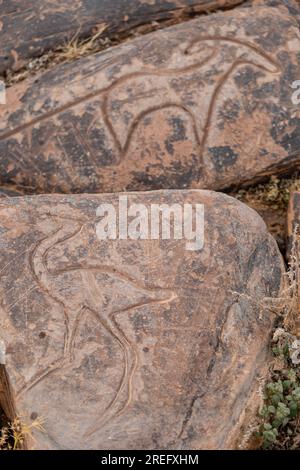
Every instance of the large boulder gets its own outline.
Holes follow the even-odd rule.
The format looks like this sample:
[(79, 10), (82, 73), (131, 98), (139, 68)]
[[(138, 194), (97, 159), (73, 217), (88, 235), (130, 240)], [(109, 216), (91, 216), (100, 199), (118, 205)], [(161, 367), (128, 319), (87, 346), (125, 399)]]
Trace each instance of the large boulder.
[(109, 192), (128, 190), (200, 188), (219, 189), (254, 181), (265, 175), (278, 173), (299, 165), (300, 119), (292, 102), (293, 82), (299, 79), (300, 34), (296, 17), (284, 7), (258, 7), (238, 9), (198, 19), (156, 32), (74, 63), (60, 66), (39, 77), (34, 77), (7, 90), (7, 104), (0, 107), (0, 182), (19, 185), (31, 192)]
[[(245, 418), (245, 409), (255, 413), (259, 402), (257, 393), (260, 381), (267, 367), (268, 345), (275, 316), (268, 310), (269, 298), (280, 296), (283, 283), (283, 262), (274, 239), (270, 236), (262, 219), (251, 209), (229, 196), (208, 191), (162, 191), (141, 193), (98, 195), (41, 196), (2, 199), (0, 204), (0, 293), (1, 403), (9, 417), (20, 415), (24, 421), (43, 420), (44, 433), (35, 428), (32, 441), (26, 446), (41, 449), (220, 449), (234, 448)], [(142, 225), (144, 234), (155, 204), (166, 204), (163, 220), (165, 228), (176, 223), (176, 238), (166, 230), (164, 240), (150, 231), (152, 238), (134, 239)], [(120, 203), (123, 207), (116, 221), (116, 239), (103, 239), (103, 215), (119, 213)], [(194, 228), (198, 238), (195, 246), (187, 229), (190, 213), (194, 213)], [(184, 239), (178, 231), (181, 210), (184, 210)], [(168, 210), (174, 203), (177, 216), (168, 218)], [(136, 213), (149, 215), (140, 220), (140, 227), (133, 217)], [(131, 239), (124, 237), (126, 220)], [(109, 227), (113, 236), (114, 224), (110, 222)], [(119, 227), (124, 235), (118, 239)], [(124, 216), (127, 203), (128, 219)]]

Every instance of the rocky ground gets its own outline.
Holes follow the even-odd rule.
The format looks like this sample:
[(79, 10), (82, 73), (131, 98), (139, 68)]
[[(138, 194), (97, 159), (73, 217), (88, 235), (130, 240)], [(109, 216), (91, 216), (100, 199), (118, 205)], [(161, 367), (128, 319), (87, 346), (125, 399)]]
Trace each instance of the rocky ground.
[[(300, 6), (298, 1), (179, 0), (174, 2), (138, 0), (116, 1), (102, 11), (87, 9), (85, 2), (51, 2), (43, 0), (37, 9), (30, 0), (11, 2), (9, 8), (0, 2), (0, 72), (6, 85), (6, 104), (0, 105), (0, 299), (0, 403), (2, 408), (0, 448), (193, 449), (255, 448), (300, 449), (299, 288), (299, 256), (298, 233), (300, 198), (300, 105), (292, 103), (292, 83), (300, 79)], [(184, 240), (108, 240), (99, 244), (94, 229), (94, 215), (99, 204), (118, 204), (118, 193), (127, 194), (129, 202), (150, 207), (152, 203), (205, 204), (205, 246), (199, 251), (186, 251)]]

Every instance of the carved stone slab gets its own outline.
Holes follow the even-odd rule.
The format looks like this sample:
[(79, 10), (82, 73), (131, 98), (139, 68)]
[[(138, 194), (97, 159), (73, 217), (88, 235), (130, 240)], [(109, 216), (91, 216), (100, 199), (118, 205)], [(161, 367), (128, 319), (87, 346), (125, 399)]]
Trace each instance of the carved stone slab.
[(3, 183), (13, 183), (27, 187), (29, 192), (109, 192), (125, 190), (200, 188), (218, 189), (258, 178), (262, 174), (276, 173), (299, 163), (300, 119), (291, 101), (293, 90), (290, 85), (299, 77), (300, 34), (296, 19), (283, 7), (258, 7), (234, 10), (195, 20), (151, 34), (78, 62), (58, 67), (38, 78), (27, 81), (8, 89), (7, 106), (0, 106), (0, 175)]
[(274, 315), (264, 308), (264, 298), (280, 295), (284, 267), (277, 246), (257, 213), (229, 196), (208, 191), (164, 191), (128, 194), (128, 209), (133, 203), (144, 204), (149, 211), (153, 204), (204, 204), (204, 247), (197, 251), (187, 251), (185, 239), (101, 240), (96, 236), (98, 208), (100, 204), (112, 204), (118, 213), (119, 195), (45, 196), (4, 199), (0, 204), (0, 299), (0, 339), (5, 347), (5, 370), (10, 382), (10, 389), (2, 400), (7, 409), (19, 414), (26, 420), (43, 419), (45, 432), (34, 431), (35, 441), (28, 443), (28, 447), (59, 449), (172, 449), (233, 448), (248, 406), (257, 404), (257, 379), (263, 375)]
[[(290, 254), (295, 235), (300, 234), (300, 192), (293, 192), (291, 196), (289, 205), (288, 214), (287, 228), (288, 242), (288, 251)], [(299, 255), (300, 257), (300, 252)]]
[(192, 12), (207, 12), (240, 4), (244, 0), (115, 0), (111, 1), (103, 0), (92, 1), (88, 0), (41, 0), (37, 1), (31, 0), (0, 0), (0, 32), (1, 36), (0, 53), (0, 74), (8, 69), (19, 70), (27, 59), (38, 56), (51, 49), (54, 49), (73, 37), (85, 37), (93, 33), (103, 23), (107, 24), (106, 35), (121, 33), (143, 24), (175, 18), (179, 18)]

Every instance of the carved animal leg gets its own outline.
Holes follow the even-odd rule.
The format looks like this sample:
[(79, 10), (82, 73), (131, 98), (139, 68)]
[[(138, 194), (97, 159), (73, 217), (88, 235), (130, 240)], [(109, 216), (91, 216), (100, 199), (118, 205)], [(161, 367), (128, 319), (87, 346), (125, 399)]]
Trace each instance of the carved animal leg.
[(66, 350), (65, 354), (68, 359), (69, 363), (73, 362), (74, 358), (74, 345), (79, 326), (80, 323), (85, 313), (85, 307), (82, 307), (78, 312), (75, 317), (74, 321), (70, 322), (70, 319), (69, 322), (69, 330), (67, 334), (66, 346)]
[(70, 315), (65, 309), (65, 316), (68, 320), (66, 323), (66, 328), (63, 351), (61, 357), (56, 361), (43, 370), (39, 372), (34, 376), (22, 387), (18, 393), (18, 396), (31, 389), (46, 378), (51, 374), (64, 367), (72, 362), (74, 358), (74, 342), (79, 324), (83, 314), (83, 309), (81, 308), (75, 317), (75, 320), (71, 323), (74, 325), (70, 328)]
[(34, 376), (19, 390), (17, 395), (18, 397), (20, 396), (34, 387), (44, 380), (51, 374), (65, 366), (65, 358), (63, 354), (58, 360), (54, 362), (49, 366), (45, 369), (43, 371), (39, 372)]
[[(109, 319), (109, 323), (100, 319), (101, 322), (106, 329), (118, 342), (123, 352), (124, 358), (124, 372), (118, 389), (114, 397), (104, 411), (103, 415), (97, 420), (96, 424), (85, 433), (85, 437), (89, 437), (96, 432), (108, 422), (115, 417), (121, 414), (129, 404), (131, 402), (132, 394), (132, 380), (137, 364), (137, 354), (135, 349), (117, 323), (114, 318), (113, 313)], [(94, 312), (97, 316), (99, 321), (99, 316)]]
[(119, 336), (122, 337), (124, 344), (126, 345), (125, 350), (126, 354), (127, 374), (127, 379), (123, 381), (123, 388), (120, 393), (125, 389), (125, 394), (126, 400), (124, 404), (116, 414), (118, 415), (122, 413), (129, 404), (131, 400), (132, 396), (132, 381), (138, 362), (138, 357), (137, 352), (135, 347), (128, 339), (123, 331), (119, 326), (115, 318), (115, 313), (113, 313), (110, 318), (116, 329), (119, 333)]

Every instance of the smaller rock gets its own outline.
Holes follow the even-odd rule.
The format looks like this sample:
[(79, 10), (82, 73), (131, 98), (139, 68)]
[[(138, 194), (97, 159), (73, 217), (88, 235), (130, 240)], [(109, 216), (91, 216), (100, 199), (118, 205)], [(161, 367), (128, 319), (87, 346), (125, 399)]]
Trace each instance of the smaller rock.
[[(168, 189), (206, 188), (216, 190), (241, 187), (245, 183), (253, 184), (262, 178), (299, 168), (300, 161), (299, 150), (300, 120), (293, 107), (293, 89), (291, 85), (299, 79), (299, 57), (300, 43), (298, 20), (286, 7), (262, 7), (244, 8), (199, 18), (160, 30), (71, 63), (58, 65), (55, 69), (16, 84), (7, 90), (6, 105), (0, 106), (0, 177), (2, 184), (20, 186), (28, 193), (104, 193)], [(8, 44), (2, 34), (2, 43)]]

